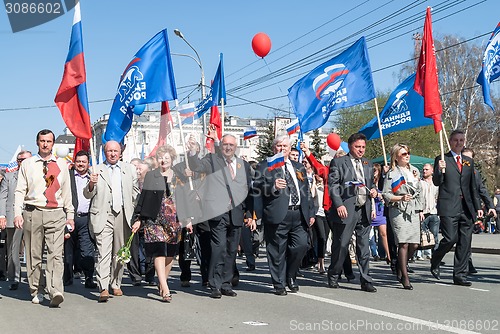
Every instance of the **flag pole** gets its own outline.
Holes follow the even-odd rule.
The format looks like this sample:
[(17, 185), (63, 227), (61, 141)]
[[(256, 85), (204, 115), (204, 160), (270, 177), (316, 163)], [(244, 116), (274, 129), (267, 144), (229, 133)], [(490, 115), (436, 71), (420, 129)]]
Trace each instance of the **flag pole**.
[(383, 152), (384, 162), (385, 166), (389, 165), (388, 164), (386, 154), (385, 145), (382, 130), (381, 122), (379, 113), (378, 104), (376, 97), (374, 99), (376, 112), (378, 125), (379, 130), (380, 134), (381, 144)]
[(224, 136), (224, 129), (225, 119), (224, 102), (224, 97), (220, 98), (221, 104), (221, 135)]
[[(444, 160), (444, 153), (443, 136), (443, 132), (442, 128), (439, 132), (440, 143), (441, 155), (441, 160), (445, 161)], [(442, 168), (441, 172), (444, 174), (445, 174), (445, 168)]]
[(442, 125), (442, 127), (446, 141), (449, 151), (451, 151), (451, 147), (449, 143), (448, 136), (445, 129), (444, 122), (441, 121)]
[[(177, 99), (175, 99), (175, 104), (178, 117), (179, 126), (181, 138), (182, 147), (183, 147), (185, 158), (186, 168), (189, 169), (188, 157), (188, 153), (186, 149), (184, 134), (182, 126), (182, 122), (181, 119), (180, 114), (178, 111), (179, 104)], [(194, 189), (191, 176), (188, 176), (189, 183), (190, 187), (190, 190), (194, 190)]]
[(95, 143), (93, 137), (93, 135), (89, 140), (90, 148), (91, 152), (92, 168), (92, 174), (95, 174), (96, 172), (96, 167), (97, 161), (95, 153)]

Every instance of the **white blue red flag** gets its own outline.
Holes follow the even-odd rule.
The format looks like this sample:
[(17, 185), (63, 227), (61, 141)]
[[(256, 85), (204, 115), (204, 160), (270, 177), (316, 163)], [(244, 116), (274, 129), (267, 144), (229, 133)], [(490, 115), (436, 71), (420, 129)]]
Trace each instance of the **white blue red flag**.
[(244, 131), (244, 140), (247, 140), (257, 136), (257, 131), (255, 127), (247, 127)]
[(223, 63), (223, 55), (224, 54), (220, 53), (220, 62), (213, 81), (211, 87), (210, 91), (206, 98), (199, 103), (195, 110), (196, 114), (195, 118), (199, 118), (205, 113), (213, 106), (221, 105), (223, 100), (224, 106), (226, 103), (226, 94), (224, 74)]
[(287, 125), (286, 130), (289, 136), (295, 133), (300, 130), (299, 120), (297, 119), (296, 119), (292, 121)]
[(86, 74), (84, 58), (80, 3), (79, 1), (75, 7), (73, 23), (68, 54), (67, 56), (62, 79), (54, 100), (62, 115), (64, 121), (68, 128), (73, 134), (76, 137), (89, 140), (92, 136), (90, 117), (88, 103), (86, 83)]
[[(424, 98), (413, 89), (415, 78), (415, 72), (399, 84), (389, 97), (383, 109), (379, 115), (383, 134), (388, 134), (409, 129), (433, 124), (433, 120), (429, 118), (424, 117)], [(364, 133), (369, 141), (380, 137), (380, 130), (379, 132), (377, 117), (375, 117), (361, 128), (359, 132)]]
[(177, 99), (177, 94), (166, 28), (157, 34), (146, 43), (135, 55), (126, 68), (121, 77), (111, 111), (105, 133), (103, 135), (103, 143), (112, 140), (122, 142), (131, 127), (134, 114), (139, 115), (144, 111), (146, 104), (150, 103), (167, 101)]
[(284, 156), (282, 152), (280, 152), (271, 157), (268, 157), (267, 160), (268, 170), (271, 171), (274, 169), (284, 166), (285, 162), (284, 160)]
[(349, 181), (345, 182), (345, 186), (349, 186), (362, 187), (366, 187), (366, 186), (363, 182), (356, 180), (352, 180), (354, 181)]
[(491, 100), (490, 93), (490, 83), (497, 79), (500, 75), (500, 22), (496, 27), (491, 36), (483, 56), (482, 69), (476, 82), (481, 85), (483, 93), (484, 98), (484, 102), (494, 110), (493, 104)]
[(181, 117), (194, 117), (195, 113), (195, 104), (193, 103), (188, 103), (186, 104), (181, 105), (178, 107), (178, 111)]
[(394, 179), (391, 184), (392, 192), (395, 193), (396, 193), (403, 184), (406, 184), (406, 181), (403, 175), (402, 175), (398, 178)]
[(300, 128), (303, 133), (319, 128), (325, 124), (333, 111), (362, 103), (375, 98), (375, 93), (368, 54), (364, 36), (337, 56), (317, 67), (304, 77), (296, 82), (289, 90), (288, 96), (300, 124)]

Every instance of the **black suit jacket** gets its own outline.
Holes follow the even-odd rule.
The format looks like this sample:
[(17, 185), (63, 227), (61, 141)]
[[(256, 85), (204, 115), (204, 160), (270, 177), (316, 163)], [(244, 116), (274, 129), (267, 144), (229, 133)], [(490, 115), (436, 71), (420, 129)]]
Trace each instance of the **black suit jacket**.
[(477, 169), (478, 168), (474, 168), (474, 172), (476, 185), (478, 189), (478, 194), (480, 199), (484, 204), (486, 208), (486, 210), (495, 209), (495, 207), (491, 198), (488, 193), (488, 191), (484, 184), (480, 173)]
[(144, 181), (142, 190), (139, 196), (138, 202), (135, 208), (132, 220), (133, 221), (140, 217), (142, 220), (147, 218), (156, 219), (161, 208), (161, 203), (166, 190), (170, 195), (170, 191), (166, 186), (164, 177), (161, 173), (160, 167), (151, 171), (147, 172)]
[[(263, 161), (258, 164), (256, 174), (256, 178), (254, 182), (254, 196), (257, 202), (261, 201), (262, 209), (257, 211), (257, 215), (261, 214), (263, 223), (274, 224), (278, 224), (282, 222), (287, 214), (290, 197), (287, 191), (283, 190), (275, 190), (274, 186), (276, 178), (284, 178), (284, 173), (281, 167), (270, 171), (267, 166), (267, 161)], [(308, 224), (310, 218), (315, 216), (313, 209), (314, 205), (312, 200), (306, 173), (305, 169), (303, 165), (294, 161), (291, 161), (293, 167), (296, 174), (300, 193), (300, 204), (302, 217)]]
[(228, 166), (223, 156), (219, 153), (215, 154), (209, 153), (201, 159), (196, 156), (189, 156), (189, 166), (192, 171), (206, 174), (205, 181), (205, 190), (202, 196), (203, 220), (220, 220), (223, 214), (229, 213), (234, 226), (243, 226), (244, 219), (252, 216), (253, 207), (250, 191), (252, 179), (251, 167), (247, 162), (239, 158), (235, 157), (236, 161), (235, 179), (233, 180)]
[(474, 174), (474, 160), (462, 155), (462, 172), (459, 171), (456, 161), (453, 157), (452, 152), (447, 152), (444, 157), (446, 164), (446, 170), (444, 174), (440, 171), (439, 164), (440, 156), (435, 158), (433, 179), (433, 183), (439, 187), (439, 192), (437, 204), (438, 215), (452, 217), (458, 215), (462, 209), (462, 203), (466, 203), (465, 213), (472, 218), (475, 218), (476, 211), (480, 209), (476, 180)]
[[(349, 214), (355, 211), (356, 197), (356, 186), (350, 185), (346, 185), (346, 182), (357, 180), (355, 168), (351, 160), (350, 154), (342, 157), (332, 159), (330, 163), (330, 169), (328, 181), (330, 196), (332, 200), (332, 207), (329, 211), (329, 219), (336, 223), (348, 224), (353, 223), (353, 214)], [(369, 190), (376, 187), (373, 183), (373, 167), (370, 161), (363, 157), (361, 163), (363, 167), (364, 179), (364, 183), (368, 189), (367, 199), (364, 205), (365, 209), (366, 220), (370, 225), (371, 219), (371, 198), (369, 195)], [(347, 218), (341, 219), (338, 215), (337, 208), (341, 206), (345, 206), (348, 212)]]

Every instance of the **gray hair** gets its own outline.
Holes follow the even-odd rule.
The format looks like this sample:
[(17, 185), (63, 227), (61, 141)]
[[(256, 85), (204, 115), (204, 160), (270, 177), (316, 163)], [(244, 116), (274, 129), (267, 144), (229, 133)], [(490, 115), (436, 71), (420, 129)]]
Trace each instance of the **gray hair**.
[(276, 137), (274, 139), (272, 143), (273, 148), (274, 147), (279, 143), (285, 140), (286, 138), (289, 142), (290, 141), (290, 137), (287, 135), (282, 134), (284, 135), (279, 135)]

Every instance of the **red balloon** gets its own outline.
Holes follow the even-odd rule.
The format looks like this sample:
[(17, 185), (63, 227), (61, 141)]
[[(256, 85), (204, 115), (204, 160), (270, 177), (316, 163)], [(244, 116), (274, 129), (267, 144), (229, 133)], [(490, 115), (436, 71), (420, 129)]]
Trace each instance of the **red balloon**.
[(341, 144), (341, 139), (339, 135), (335, 133), (331, 133), (327, 136), (326, 140), (329, 147), (333, 150), (338, 150)]
[(268, 35), (264, 33), (260, 32), (253, 37), (252, 42), (252, 48), (255, 54), (260, 57), (263, 58), (270, 52), (271, 48), (271, 41)]

